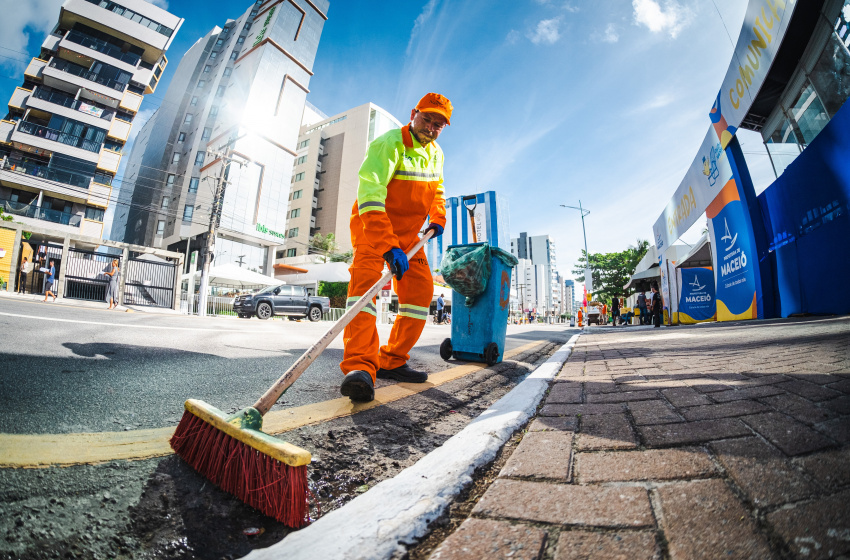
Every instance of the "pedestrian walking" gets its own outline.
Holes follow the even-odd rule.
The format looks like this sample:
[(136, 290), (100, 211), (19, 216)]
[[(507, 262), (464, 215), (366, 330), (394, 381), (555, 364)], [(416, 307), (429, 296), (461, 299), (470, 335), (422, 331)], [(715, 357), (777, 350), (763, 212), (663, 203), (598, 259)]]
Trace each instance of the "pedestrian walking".
[(354, 254), (347, 303), (351, 306), (380, 279), (385, 262), (394, 275), (399, 302), (399, 312), (386, 345), (380, 347), (375, 321), (376, 311), (370, 303), (344, 329), (344, 358), (339, 367), (345, 376), (340, 388), (341, 393), (356, 402), (373, 401), (376, 377), (423, 384), (427, 380), (427, 373), (412, 369), (408, 364), (409, 352), (422, 333), (433, 296), (433, 277), (423, 248), (409, 261), (404, 252), (416, 243), (426, 215), (431, 219), (425, 232), (431, 231), (434, 238), (442, 235), (446, 220), (443, 178), (444, 154), (435, 141), (445, 127), (450, 124), (452, 104), (445, 96), (428, 92), (411, 111), (410, 123), (400, 129), (394, 129), (376, 138), (369, 146), (366, 157), (359, 171), (359, 184), (350, 222), (351, 235)]
[(637, 305), (639, 312), (641, 325), (648, 324), (648, 319), (647, 300), (646, 296), (644, 292), (640, 292), (637, 297)]
[(619, 320), (620, 314), (620, 303), (619, 298), (614, 297), (612, 301), (611, 313), (613, 321), (613, 326), (617, 326)]
[(659, 328), (661, 325), (661, 318), (663, 309), (661, 295), (657, 283), (653, 282), (651, 286), (652, 294), (652, 315), (655, 328)]
[(20, 293), (25, 293), (25, 286), (27, 281), (28, 275), (32, 266), (28, 261), (27, 257), (24, 257), (20, 267), (19, 280), (17, 292)]
[(55, 270), (54, 261), (51, 259), (49, 262), (49, 267), (42, 269), (45, 273), (44, 283), (44, 287), (45, 297), (43, 301), (46, 302), (48, 301), (48, 296), (52, 296), (54, 303), (57, 297), (56, 294), (52, 292), (55, 279)]
[(437, 309), (437, 322), (442, 324), (444, 313), (444, 296), (442, 293), (438, 298), (436, 303)]
[(118, 307), (119, 277), (120, 272), (118, 259), (113, 259), (111, 265), (104, 272), (109, 278), (109, 280), (106, 291), (106, 301), (109, 305), (108, 309), (115, 309)]

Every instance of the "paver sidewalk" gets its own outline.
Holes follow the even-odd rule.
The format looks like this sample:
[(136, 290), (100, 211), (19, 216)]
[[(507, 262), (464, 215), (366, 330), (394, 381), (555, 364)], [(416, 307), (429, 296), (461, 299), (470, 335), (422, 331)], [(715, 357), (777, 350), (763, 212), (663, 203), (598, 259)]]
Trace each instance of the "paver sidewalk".
[(431, 559), (566, 559), (833, 558), (850, 554), (850, 317), (810, 320), (667, 328), (648, 330), (609, 329), (583, 334), (547, 396), (541, 411), (500, 473), (472, 511), (471, 516), (431, 554)]

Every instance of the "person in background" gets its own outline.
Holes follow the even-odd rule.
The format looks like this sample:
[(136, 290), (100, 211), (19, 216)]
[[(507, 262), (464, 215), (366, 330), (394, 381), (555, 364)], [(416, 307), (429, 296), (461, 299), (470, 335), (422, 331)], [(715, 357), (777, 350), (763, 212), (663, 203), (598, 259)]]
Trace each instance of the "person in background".
[(28, 261), (27, 257), (24, 257), (20, 269), (19, 278), (19, 282), (17, 288), (18, 293), (25, 293), (25, 287), (27, 280), (28, 274), (32, 265)]
[(640, 292), (637, 297), (637, 307), (639, 311), (640, 317), (639, 321), (641, 325), (648, 324), (648, 319), (647, 300), (646, 296), (644, 292)]
[(444, 313), (444, 296), (442, 293), (438, 298), (436, 303), (437, 313), (437, 322), (442, 324)]
[(109, 269), (104, 272), (109, 277), (109, 281), (106, 292), (106, 301), (109, 305), (108, 309), (115, 309), (119, 306), (117, 305), (119, 287), (118, 283), (119, 279), (119, 263), (118, 259), (113, 259)]
[(44, 302), (48, 302), (48, 296), (52, 296), (54, 303), (57, 297), (52, 291), (55, 280), (55, 270), (54, 261), (51, 259), (45, 273), (44, 285), (45, 297)]
[(652, 306), (652, 317), (655, 328), (659, 328), (661, 326), (662, 304), (661, 295), (657, 283), (653, 282), (651, 287), (652, 291), (652, 298), (651, 302)]
[(617, 326), (620, 314), (620, 302), (619, 298), (614, 297), (612, 301), (611, 313), (613, 326)]

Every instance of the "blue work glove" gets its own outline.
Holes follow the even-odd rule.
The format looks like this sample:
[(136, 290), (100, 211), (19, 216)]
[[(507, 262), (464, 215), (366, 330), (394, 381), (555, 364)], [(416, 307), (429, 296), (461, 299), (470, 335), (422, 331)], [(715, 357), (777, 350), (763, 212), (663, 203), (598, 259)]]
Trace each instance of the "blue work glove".
[(427, 233), (429, 231), (434, 231), (432, 239), (440, 236), (443, 234), (444, 230), (443, 226), (441, 226), (435, 223), (431, 223), (425, 230), (424, 233)]
[(409, 268), (409, 262), (404, 252), (399, 248), (394, 248), (384, 254), (383, 257), (387, 262), (390, 270), (395, 276), (397, 280), (401, 280), (403, 275)]

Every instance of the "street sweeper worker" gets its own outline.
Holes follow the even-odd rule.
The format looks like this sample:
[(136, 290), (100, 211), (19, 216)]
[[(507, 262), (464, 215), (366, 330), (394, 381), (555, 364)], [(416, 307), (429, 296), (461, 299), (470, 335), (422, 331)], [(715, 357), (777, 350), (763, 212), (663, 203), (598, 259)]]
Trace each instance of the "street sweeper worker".
[(359, 186), (350, 221), (351, 236), (354, 253), (347, 303), (350, 307), (380, 279), (385, 265), (394, 273), (394, 288), (399, 297), (399, 309), (386, 346), (379, 347), (374, 299), (344, 329), (344, 358), (340, 366), (344, 376), (340, 392), (355, 402), (373, 401), (375, 378), (392, 379), (403, 382), (420, 383), (427, 381), (427, 373), (414, 370), (407, 364), (410, 350), (418, 340), (427, 319), (433, 294), (433, 276), (422, 248), (409, 262), (405, 254), (419, 239), (418, 233), (427, 220), (434, 237), (441, 235), (446, 222), (443, 177), (444, 154), (435, 141), (445, 126), (450, 124), (452, 104), (445, 96), (428, 92), (411, 111), (410, 123), (402, 128), (389, 131), (371, 142), (359, 173)]

